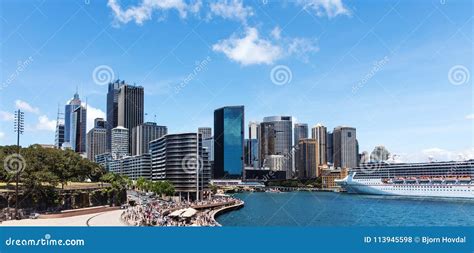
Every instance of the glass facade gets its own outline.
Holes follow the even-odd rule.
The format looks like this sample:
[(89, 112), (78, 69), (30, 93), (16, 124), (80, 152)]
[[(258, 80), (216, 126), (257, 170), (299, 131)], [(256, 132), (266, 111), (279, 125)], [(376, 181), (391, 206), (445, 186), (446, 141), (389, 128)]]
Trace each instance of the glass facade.
[(243, 166), (244, 162), (243, 158), (244, 150), (244, 106), (232, 106), (230, 107), (225, 107), (218, 109), (214, 112), (214, 127), (215, 131), (214, 136), (214, 155), (215, 165), (213, 174), (215, 178), (236, 178), (242, 176)]

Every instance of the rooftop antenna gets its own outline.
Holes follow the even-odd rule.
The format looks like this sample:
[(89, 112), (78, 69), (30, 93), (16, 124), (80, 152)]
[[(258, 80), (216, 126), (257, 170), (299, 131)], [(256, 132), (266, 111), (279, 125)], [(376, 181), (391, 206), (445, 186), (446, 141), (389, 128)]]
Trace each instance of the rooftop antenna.
[(154, 114), (154, 123), (156, 123), (156, 114)]

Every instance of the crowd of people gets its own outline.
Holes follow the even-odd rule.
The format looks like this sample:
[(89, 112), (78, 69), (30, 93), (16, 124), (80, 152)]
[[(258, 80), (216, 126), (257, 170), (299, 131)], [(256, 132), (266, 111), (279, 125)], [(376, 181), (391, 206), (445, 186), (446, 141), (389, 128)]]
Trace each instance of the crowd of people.
[[(139, 203), (133, 206), (129, 206), (122, 214), (122, 220), (129, 225), (134, 226), (218, 226), (217, 222), (213, 219), (213, 213), (218, 209), (223, 207), (241, 203), (242, 201), (232, 197), (214, 197), (207, 200), (197, 201), (184, 201), (176, 202), (157, 199), (141, 204)], [(176, 216), (171, 216), (170, 214), (177, 210), (189, 209), (187, 208), (196, 208), (199, 210), (190, 217), (184, 217), (180, 215)]]

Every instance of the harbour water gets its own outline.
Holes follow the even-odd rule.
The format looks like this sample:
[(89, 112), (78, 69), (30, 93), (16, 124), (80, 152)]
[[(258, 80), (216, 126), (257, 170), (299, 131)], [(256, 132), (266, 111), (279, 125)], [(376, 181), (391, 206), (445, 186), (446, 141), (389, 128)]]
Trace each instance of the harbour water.
[(223, 214), (216, 219), (222, 226), (474, 226), (474, 200), (455, 199), (412, 198), (391, 196), (357, 195), (343, 193), (321, 192), (290, 192), (274, 193), (261, 192), (257, 193), (240, 193), (233, 195), (245, 201), (245, 207), (240, 209)]

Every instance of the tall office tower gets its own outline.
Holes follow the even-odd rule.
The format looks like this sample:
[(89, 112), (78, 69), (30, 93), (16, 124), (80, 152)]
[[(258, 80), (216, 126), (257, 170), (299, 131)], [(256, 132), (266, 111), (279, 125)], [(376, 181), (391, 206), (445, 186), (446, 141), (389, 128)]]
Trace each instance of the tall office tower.
[(331, 164), (335, 163), (334, 162), (333, 158), (334, 154), (333, 152), (334, 148), (333, 141), (333, 134), (331, 132), (327, 132), (327, 152), (326, 154), (327, 158), (327, 162)]
[(319, 147), (318, 148), (319, 156), (318, 165), (323, 165), (327, 163), (327, 128), (321, 124), (318, 123), (317, 125), (312, 128), (312, 139), (315, 139), (317, 142)]
[(244, 106), (227, 106), (214, 110), (214, 170), (213, 174), (214, 178), (241, 178), (244, 167)]
[(301, 139), (298, 143), (295, 154), (296, 166), (296, 171), (299, 179), (310, 179), (318, 177), (320, 173), (319, 174), (318, 166), (319, 154), (318, 150), (319, 146), (315, 139)]
[(344, 168), (353, 168), (357, 167), (357, 153), (356, 132), (356, 128), (344, 126), (340, 126), (333, 129), (333, 140), (334, 166)]
[(259, 168), (260, 166), (259, 142), (260, 136), (260, 123), (256, 122), (249, 122), (248, 130), (249, 128), (248, 136), (249, 138), (247, 142), (248, 151), (247, 152), (247, 156), (248, 165), (251, 167), (255, 168)]
[(203, 139), (207, 139), (211, 137), (212, 137), (212, 128), (208, 127), (199, 127), (197, 132), (201, 134)]
[(305, 123), (297, 123), (295, 124), (294, 125), (294, 145), (298, 145), (299, 141), (299, 140), (308, 138), (308, 125)]
[(129, 156), (129, 131), (128, 129), (121, 126), (112, 129), (112, 144), (111, 151), (113, 159), (120, 159), (126, 156)]
[[(142, 124), (144, 121), (144, 88), (141, 86), (134, 86), (126, 84), (121, 86), (119, 91), (118, 98), (118, 126), (122, 126), (125, 128), (129, 129), (129, 140), (131, 140), (132, 130), (135, 127)], [(132, 149), (132, 144), (130, 141), (128, 145), (128, 150), (131, 151)]]
[(210, 178), (214, 178), (212, 174), (214, 170), (213, 171), (214, 163), (214, 140), (212, 136), (208, 138), (202, 140), (204, 152), (206, 152), (208, 155), (209, 164), (210, 172)]
[(64, 121), (60, 120), (58, 120), (56, 125), (55, 136), (55, 147), (59, 149), (61, 149), (63, 145), (64, 141), (64, 129), (65, 131)]
[(96, 118), (94, 124), (94, 128), (91, 129), (87, 134), (87, 158), (92, 161), (96, 161), (96, 155), (103, 154), (107, 152), (106, 141), (106, 121), (102, 118)]
[(271, 117), (265, 117), (260, 125), (260, 141), (259, 150), (260, 154), (261, 162), (260, 162), (263, 167), (269, 167), (266, 163), (268, 156), (273, 155), (279, 155), (285, 157), (285, 162), (284, 169), (286, 172), (286, 176), (288, 179), (291, 178), (293, 173), (292, 168), (293, 167), (292, 160), (292, 120), (291, 116), (273, 116)]
[(111, 149), (111, 133), (112, 129), (118, 126), (118, 97), (119, 91), (121, 86), (125, 85), (125, 81), (116, 80), (115, 82), (111, 83), (110, 82), (108, 86), (107, 101), (106, 110), (107, 110), (106, 114), (107, 124), (107, 150), (110, 151)]
[(63, 145), (64, 141), (65, 143), (64, 136), (65, 125), (64, 118), (64, 113), (61, 112), (59, 106), (58, 108), (57, 119), (56, 123), (55, 136), (55, 146), (57, 149), (61, 149)]
[(176, 193), (182, 198), (193, 199), (202, 199), (203, 191), (209, 191), (210, 170), (208, 153), (204, 151), (201, 134), (196, 133), (183, 133), (179, 134), (169, 134), (150, 142), (150, 150), (152, 165), (152, 180), (167, 180), (171, 182), (175, 188)]
[(132, 131), (132, 137), (131, 141), (132, 143), (132, 147), (131, 151), (132, 155), (140, 155), (149, 152), (149, 142), (153, 140), (157, 139), (167, 134), (167, 126), (160, 126), (153, 122), (147, 122), (133, 128)]
[(77, 108), (81, 106), (81, 100), (80, 100), (78, 92), (76, 90), (76, 92), (71, 100), (69, 100), (65, 107), (64, 120), (64, 142), (68, 143), (68, 146), (71, 146), (71, 133), (73, 117), (73, 113)]
[(71, 117), (70, 140), (70, 144), (73, 150), (78, 153), (86, 153), (86, 139), (87, 117), (87, 110), (84, 106), (80, 105), (71, 113)]
[(249, 139), (259, 139), (260, 135), (260, 123), (256, 122), (249, 122)]

